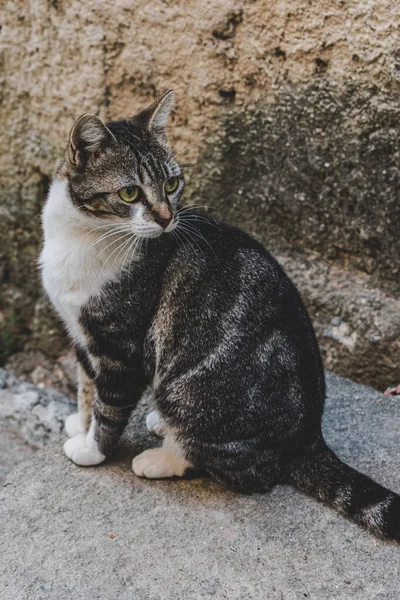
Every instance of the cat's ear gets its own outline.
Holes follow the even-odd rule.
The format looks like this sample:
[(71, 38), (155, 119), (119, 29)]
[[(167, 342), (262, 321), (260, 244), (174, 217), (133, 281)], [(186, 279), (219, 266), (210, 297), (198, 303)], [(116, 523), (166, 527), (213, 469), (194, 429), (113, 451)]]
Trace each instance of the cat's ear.
[(168, 121), (169, 115), (174, 104), (175, 96), (173, 90), (169, 90), (153, 105), (153, 109), (151, 117), (147, 127), (151, 130), (165, 129)]
[(68, 154), (69, 162), (74, 166), (79, 168), (84, 166), (89, 156), (97, 152), (111, 143), (115, 141), (115, 137), (97, 116), (90, 114), (84, 114), (76, 121), (70, 133), (68, 148)]
[(133, 120), (144, 126), (149, 130), (157, 134), (165, 135), (165, 130), (168, 120), (169, 115), (173, 106), (175, 97), (173, 90), (169, 90), (158, 100), (135, 116)]

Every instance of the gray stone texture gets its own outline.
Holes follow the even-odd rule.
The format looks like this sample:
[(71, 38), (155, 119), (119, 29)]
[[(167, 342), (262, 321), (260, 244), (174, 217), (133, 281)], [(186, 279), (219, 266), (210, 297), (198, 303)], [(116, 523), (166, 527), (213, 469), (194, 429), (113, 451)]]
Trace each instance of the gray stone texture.
[[(327, 508), (286, 486), (279, 486), (267, 495), (237, 495), (206, 479), (187, 481), (149, 481), (136, 478), (130, 468), (130, 461), (135, 454), (158, 441), (145, 432), (143, 416), (148, 409), (143, 402), (131, 422), (118, 456), (106, 465), (88, 469), (75, 466), (63, 455), (60, 441), (19, 466), (8, 476), (0, 498), (2, 546), (0, 557), (0, 600), (112, 600), (191, 600), (209, 598), (232, 600), (397, 600), (400, 595), (400, 546), (376, 539)], [(399, 401), (328, 373), (329, 394), (324, 424), (327, 440), (343, 459), (396, 491), (400, 491)]]
[[(400, 5), (392, 0), (351, 1), (345, 2), (294, 0), (289, 4), (281, 0), (207, 0), (193, 4), (185, 0), (175, 3), (115, 0), (111, 3), (37, 0), (33, 6), (26, 0), (16, 0), (5, 4), (2, 33), (4, 80), (1, 113), (1, 192), (0, 275), (2, 283), (0, 329), (4, 354), (28, 346), (56, 355), (66, 344), (47, 302), (41, 297), (36, 264), (40, 243), (39, 215), (56, 162), (61, 157), (73, 119), (87, 110), (108, 119), (131, 115), (171, 86), (176, 90), (177, 102), (170, 133), (182, 160), (197, 163), (188, 173), (188, 200), (213, 207), (211, 212), (244, 227), (281, 256), (309, 306), (328, 367), (383, 389), (398, 381), (399, 297), (399, 116), (400, 54), (398, 40)], [(332, 320), (342, 318), (342, 330), (332, 330)], [(334, 290), (334, 300), (325, 290)]]
[(71, 413), (76, 405), (72, 400), (63, 394), (53, 389), (43, 389), (18, 379), (0, 368), (0, 484), (6, 475), (18, 463), (27, 458), (39, 448), (44, 448), (49, 442), (59, 439), (63, 430), (66, 417)]

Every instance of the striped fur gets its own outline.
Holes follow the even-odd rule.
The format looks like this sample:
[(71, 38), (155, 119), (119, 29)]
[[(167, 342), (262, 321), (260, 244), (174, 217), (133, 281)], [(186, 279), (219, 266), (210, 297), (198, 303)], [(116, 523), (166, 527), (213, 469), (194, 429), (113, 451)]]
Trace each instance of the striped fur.
[(400, 496), (390, 491), (344, 463), (321, 441), (305, 456), (291, 473), (290, 480), (296, 487), (335, 509), (339, 512), (377, 535), (400, 541)]
[[(184, 187), (183, 174), (168, 145), (164, 127), (174, 98), (168, 92), (162, 99), (135, 117), (103, 125), (97, 117), (85, 114), (72, 130), (65, 162), (51, 188), (43, 216), (45, 242), (41, 258), (44, 286), (73, 339), (81, 369), (80, 413), (68, 420), (65, 453), (71, 460), (83, 466), (98, 464), (113, 454), (128, 418), (146, 388), (152, 384), (156, 413), (149, 418), (149, 427), (165, 438), (163, 446), (135, 457), (132, 467), (136, 475), (146, 477), (182, 476), (189, 468), (204, 471), (236, 490), (265, 492), (278, 483), (289, 482), (374, 533), (400, 542), (400, 497), (341, 462), (325, 444), (320, 430), (325, 396), (324, 373), (314, 331), (297, 290), (273, 257), (257, 242), (242, 231), (179, 207)], [(140, 200), (130, 205), (122, 200), (118, 190), (132, 184), (141, 188)], [(176, 176), (174, 193), (167, 194), (165, 183)]]

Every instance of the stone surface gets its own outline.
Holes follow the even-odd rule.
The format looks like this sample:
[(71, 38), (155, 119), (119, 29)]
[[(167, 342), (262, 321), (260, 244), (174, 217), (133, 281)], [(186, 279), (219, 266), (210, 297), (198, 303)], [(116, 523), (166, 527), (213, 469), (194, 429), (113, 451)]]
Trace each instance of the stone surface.
[[(110, 464), (88, 469), (76, 467), (64, 457), (60, 441), (19, 466), (8, 477), (0, 500), (2, 544), (0, 559), (0, 599), (5, 600), (95, 600), (195, 600), (203, 598), (234, 600), (298, 600), (306, 598), (321, 600), (396, 600), (400, 594), (400, 550), (398, 546), (375, 539), (327, 508), (285, 486), (279, 486), (267, 495), (236, 495), (205, 479), (189, 481), (149, 481), (137, 479), (130, 470), (131, 457), (157, 440), (145, 433), (143, 419), (147, 407), (143, 403), (131, 423), (119, 455)], [(325, 430), (328, 441), (341, 457), (394, 490), (400, 491), (399, 400), (328, 374), (329, 395), (325, 417)]]
[(8, 472), (17, 464), (31, 455), (39, 448), (43, 448), (50, 442), (60, 438), (66, 417), (73, 411), (76, 404), (68, 397), (54, 389), (43, 389), (16, 378), (0, 368), (0, 484)]
[(73, 350), (66, 351), (62, 355), (52, 358), (39, 351), (29, 350), (18, 352), (9, 357), (5, 362), (4, 369), (11, 374), (23, 380), (33, 384), (41, 388), (54, 388), (75, 399), (76, 398), (77, 376), (76, 358)]
[[(314, 260), (327, 261), (348, 274), (358, 290), (364, 283), (394, 299), (399, 292), (398, 261), (399, 252), (399, 114), (400, 53), (398, 43), (400, 6), (391, 0), (351, 0), (344, 2), (294, 0), (289, 4), (283, 0), (207, 0), (198, 3), (118, 0), (112, 2), (49, 0), (9, 0), (5, 5), (2, 32), (4, 76), (1, 112), (1, 186), (0, 279), (2, 283), (0, 325), (0, 357), (27, 344), (57, 356), (66, 343), (59, 326), (40, 293), (36, 263), (40, 242), (39, 215), (56, 162), (62, 155), (71, 124), (82, 112), (96, 112), (106, 120), (132, 114), (171, 86), (176, 90), (177, 104), (172, 120), (171, 136), (184, 162), (197, 159), (196, 168), (187, 170), (189, 200), (216, 207), (214, 213), (242, 226), (262, 239), (272, 250), (295, 260), (297, 251), (307, 260), (311, 251)], [(398, 379), (393, 364), (398, 347), (371, 327), (361, 342), (342, 353), (343, 344), (323, 335), (335, 315), (320, 297), (319, 340), (326, 350), (329, 367), (383, 388), (381, 370), (393, 380)], [(377, 367), (375, 346), (365, 375), (356, 365), (365, 361), (368, 336), (381, 338), (380, 359)], [(315, 303), (301, 279), (297, 282), (313, 312)], [(349, 339), (357, 327), (358, 317), (347, 317)], [(400, 337), (399, 326), (393, 317), (391, 328), (393, 339)], [(341, 311), (346, 311), (347, 289), (340, 297)], [(375, 307), (370, 307), (365, 323), (375, 320)]]
[(326, 368), (340, 371), (341, 375), (365, 382), (383, 391), (400, 381), (400, 295), (394, 296), (375, 285), (372, 276), (364, 273), (351, 271), (341, 268), (333, 263), (302, 254), (278, 255), (279, 261), (301, 291), (313, 320)]

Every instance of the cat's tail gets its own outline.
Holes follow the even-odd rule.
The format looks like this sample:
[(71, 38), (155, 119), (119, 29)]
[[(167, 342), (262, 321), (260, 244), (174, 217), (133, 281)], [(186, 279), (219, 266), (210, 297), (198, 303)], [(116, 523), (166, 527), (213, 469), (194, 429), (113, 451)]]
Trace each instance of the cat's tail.
[(378, 484), (371, 479), (342, 462), (326, 445), (321, 439), (295, 466), (290, 476), (291, 483), (301, 490), (320, 501), (334, 508), (339, 512), (376, 535), (400, 542), (400, 496)]

